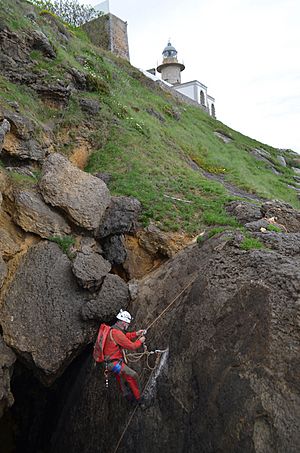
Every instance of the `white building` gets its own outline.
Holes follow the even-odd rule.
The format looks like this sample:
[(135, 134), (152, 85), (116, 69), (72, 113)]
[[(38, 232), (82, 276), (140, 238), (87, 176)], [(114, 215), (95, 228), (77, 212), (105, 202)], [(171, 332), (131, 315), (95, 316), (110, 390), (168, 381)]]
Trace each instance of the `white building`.
[(215, 99), (207, 93), (207, 87), (203, 84), (196, 80), (180, 84), (176, 84), (173, 86), (175, 90), (185, 95), (194, 100), (206, 109), (211, 116), (215, 117)]
[(162, 53), (163, 57), (163, 61), (157, 68), (157, 72), (161, 73), (162, 80), (172, 85), (175, 90), (200, 104), (202, 108), (208, 112), (211, 116), (215, 117), (215, 99), (207, 93), (207, 86), (197, 80), (194, 80), (189, 82), (181, 83), (181, 73), (185, 68), (185, 66), (177, 60), (177, 50), (172, 45), (170, 40)]

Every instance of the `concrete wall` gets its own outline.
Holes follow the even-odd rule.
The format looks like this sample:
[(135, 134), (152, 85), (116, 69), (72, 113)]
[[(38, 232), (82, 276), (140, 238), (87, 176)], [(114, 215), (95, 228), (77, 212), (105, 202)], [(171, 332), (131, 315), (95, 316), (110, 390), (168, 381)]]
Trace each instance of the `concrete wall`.
[(82, 27), (89, 37), (93, 44), (106, 50), (111, 50), (110, 28), (110, 24), (109, 15), (106, 15), (92, 20), (82, 25)]
[(86, 32), (91, 40), (95, 45), (112, 52), (118, 56), (123, 58), (129, 60), (129, 50), (127, 30), (127, 23), (110, 13), (93, 20), (83, 25), (82, 27)]

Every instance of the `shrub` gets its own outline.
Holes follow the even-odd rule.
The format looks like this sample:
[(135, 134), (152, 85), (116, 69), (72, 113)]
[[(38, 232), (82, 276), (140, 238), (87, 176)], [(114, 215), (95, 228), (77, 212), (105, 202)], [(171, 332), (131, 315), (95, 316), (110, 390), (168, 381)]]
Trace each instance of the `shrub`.
[(62, 0), (64, 1), (56, 0), (29, 0), (29, 2), (41, 8), (42, 8), (42, 13), (44, 14), (49, 12), (59, 17), (64, 21), (69, 24), (77, 27), (93, 19), (102, 15), (102, 12), (97, 12), (95, 9), (88, 5), (82, 5), (76, 0)]

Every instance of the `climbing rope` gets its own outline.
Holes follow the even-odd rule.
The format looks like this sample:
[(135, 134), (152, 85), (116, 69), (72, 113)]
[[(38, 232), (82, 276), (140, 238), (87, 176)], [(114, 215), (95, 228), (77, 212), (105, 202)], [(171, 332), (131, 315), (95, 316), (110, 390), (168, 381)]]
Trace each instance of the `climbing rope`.
[[(148, 379), (141, 394), (141, 398), (149, 384), (153, 374), (159, 362), (161, 355), (162, 354), (167, 351), (167, 349), (163, 350), (148, 351), (146, 344), (142, 353), (131, 353), (126, 355), (128, 361), (133, 362), (137, 362), (142, 359), (145, 355), (147, 358), (147, 366), (151, 371)], [(198, 275), (190, 281), (182, 290), (168, 305), (148, 326), (146, 330), (148, 331), (175, 303), (182, 294), (191, 286), (193, 282), (197, 279)], [(120, 445), (128, 428), (137, 409), (139, 405), (136, 405), (133, 411), (130, 416), (113, 453), (117, 452)], [(157, 355), (154, 367), (150, 367), (149, 362), (148, 363), (150, 355), (157, 353)]]
[(161, 317), (165, 314), (178, 299), (195, 281), (198, 277), (198, 273), (196, 276), (196, 277), (191, 280), (182, 290), (168, 305), (161, 313), (161, 314), (154, 319), (148, 326), (146, 330), (148, 331)]
[[(138, 403), (134, 408), (125, 427), (117, 444), (113, 453), (115, 453), (117, 452), (122, 441), (127, 430), (136, 411), (139, 406), (138, 407)], [(161, 353), (160, 352), (157, 356), (156, 361), (154, 368), (153, 368), (141, 394), (141, 398), (149, 384), (152, 377), (154, 371), (159, 361)]]
[(146, 364), (148, 369), (150, 370), (154, 370), (156, 366), (152, 367), (149, 362), (150, 355), (151, 356), (155, 354), (161, 354), (167, 351), (167, 349), (163, 350), (148, 351), (147, 347), (144, 343), (143, 348), (144, 346), (144, 351), (141, 353), (128, 353), (126, 354), (126, 358), (128, 361), (129, 362), (135, 363), (139, 362), (142, 358), (146, 356)]

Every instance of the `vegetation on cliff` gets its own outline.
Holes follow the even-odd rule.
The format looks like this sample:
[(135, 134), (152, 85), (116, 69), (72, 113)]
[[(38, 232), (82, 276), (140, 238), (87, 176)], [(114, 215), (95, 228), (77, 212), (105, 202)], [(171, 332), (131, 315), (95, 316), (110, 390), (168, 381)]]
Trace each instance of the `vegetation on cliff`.
[[(0, 102), (3, 109), (10, 110), (12, 103), (17, 102), (20, 113), (33, 121), (35, 138), (41, 143), (47, 142), (49, 147), (72, 158), (80, 143), (86, 151), (84, 158), (85, 170), (93, 174), (106, 173), (110, 175), (109, 188), (114, 195), (132, 195), (141, 201), (143, 208), (141, 219), (145, 225), (152, 219), (162, 229), (194, 234), (207, 225), (221, 225), (238, 226), (237, 222), (225, 212), (224, 205), (231, 200), (251, 194), (255, 198), (274, 198), (288, 202), (295, 207), (300, 206), (296, 190), (295, 174), (292, 168), (298, 165), (294, 153), (275, 149), (243, 135), (229, 128), (200, 109), (180, 102), (164, 91), (127, 62), (92, 45), (83, 31), (62, 23), (59, 19), (41, 10), (35, 9), (27, 2), (2, 0), (1, 29), (9, 29), (25, 41), (30, 30), (38, 30), (46, 35), (55, 55), (50, 58), (41, 47), (32, 48), (27, 56), (26, 72), (31, 75), (20, 83), (4, 71), (0, 77)], [(45, 88), (55, 90), (55, 102), (48, 96), (45, 100)], [(57, 106), (58, 85), (61, 93), (63, 87), (65, 99)], [(27, 81), (35, 76), (43, 89), (35, 83)], [(287, 166), (281, 165), (280, 156), (285, 158)]]

